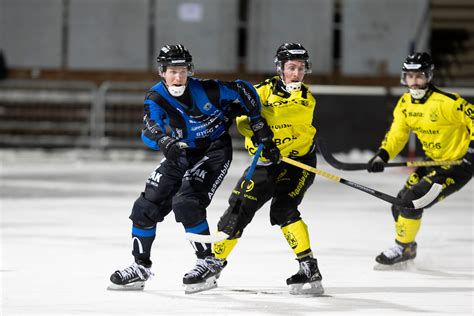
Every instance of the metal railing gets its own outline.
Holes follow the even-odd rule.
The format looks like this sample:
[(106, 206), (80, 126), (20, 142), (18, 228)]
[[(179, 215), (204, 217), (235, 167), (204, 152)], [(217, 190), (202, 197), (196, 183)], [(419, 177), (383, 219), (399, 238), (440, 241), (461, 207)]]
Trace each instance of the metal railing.
[[(7, 80), (0, 82), (0, 147), (73, 147), (101, 149), (110, 148), (143, 148), (140, 138), (143, 113), (143, 101), (146, 91), (155, 83), (151, 82), (104, 82), (98, 86), (92, 82), (68, 81)], [(374, 134), (384, 129), (395, 100), (406, 90), (401, 87), (328, 86), (314, 85), (310, 87), (318, 102), (317, 111), (320, 121), (318, 127), (319, 132), (334, 134), (336, 138), (341, 138), (338, 134), (345, 124), (339, 126), (337, 133), (331, 130), (332, 119), (342, 122), (355, 122), (358, 116), (373, 115), (371, 125), (374, 129)], [(454, 91), (459, 93), (470, 102), (474, 102), (474, 88), (449, 88), (448, 91)], [(355, 129), (348, 132), (354, 138), (362, 138)], [(358, 144), (352, 140), (351, 145), (361, 147), (362, 143)], [(237, 135), (234, 127), (231, 134)], [(344, 148), (347, 144), (341, 144), (340, 148)], [(373, 114), (374, 110), (381, 113)], [(354, 126), (346, 126), (353, 129)], [(377, 134), (378, 138), (383, 136)], [(240, 136), (238, 142), (242, 141)]]

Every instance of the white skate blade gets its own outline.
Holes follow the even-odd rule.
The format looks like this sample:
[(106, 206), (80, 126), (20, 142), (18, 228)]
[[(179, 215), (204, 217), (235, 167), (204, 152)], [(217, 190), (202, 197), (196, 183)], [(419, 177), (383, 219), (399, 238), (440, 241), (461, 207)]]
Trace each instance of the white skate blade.
[(126, 291), (135, 291), (144, 290), (145, 285), (145, 281), (138, 281), (133, 283), (125, 285), (119, 285), (112, 283), (107, 287), (107, 290)]
[(215, 275), (205, 280), (205, 282), (198, 283), (194, 284), (182, 284), (185, 288), (185, 294), (192, 294), (201, 292), (212, 289), (217, 287), (217, 283)]
[(409, 260), (405, 261), (396, 263), (391, 265), (377, 263), (374, 267), (374, 270), (379, 271), (399, 271), (408, 270), (414, 266), (413, 258)]
[(321, 281), (313, 281), (315, 282), (300, 284), (291, 284), (290, 287), (290, 294), (295, 295), (309, 295), (318, 296), (323, 294), (324, 293), (324, 289), (322, 286)]

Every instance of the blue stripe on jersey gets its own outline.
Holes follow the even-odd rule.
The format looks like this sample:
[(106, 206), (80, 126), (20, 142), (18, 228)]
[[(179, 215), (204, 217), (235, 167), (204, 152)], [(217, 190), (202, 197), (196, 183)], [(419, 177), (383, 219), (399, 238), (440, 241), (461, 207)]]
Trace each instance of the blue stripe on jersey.
[(142, 229), (135, 226), (132, 226), (132, 236), (147, 237), (152, 237), (156, 235), (156, 226), (150, 229)]
[(146, 136), (145, 136), (144, 132), (142, 132), (141, 137), (142, 141), (150, 148), (156, 150), (160, 150), (160, 148), (157, 144), (157, 142), (151, 139)]
[[(157, 103), (152, 100), (148, 99), (144, 100), (144, 105), (147, 106), (150, 114), (150, 119), (156, 122), (162, 130), (163, 133), (167, 132), (166, 131), (165, 124), (169, 124), (169, 118), (167, 114)], [(165, 121), (163, 121), (163, 120), (163, 115), (165, 119)]]
[[(188, 85), (194, 104), (206, 117), (205, 121), (201, 121), (190, 117), (179, 101), (170, 95), (162, 83), (156, 85), (151, 89), (158, 93), (174, 108), (180, 113), (186, 125), (186, 137), (179, 140), (186, 143), (187, 143), (190, 148), (196, 147), (196, 141), (207, 140), (214, 141), (223, 135), (226, 130), (225, 116), (222, 110), (211, 103), (199, 79), (193, 78), (189, 78)], [(229, 96), (232, 94), (234, 100), (238, 98), (238, 93), (229, 89)], [(221, 102), (222, 98), (218, 101)]]
[(240, 100), (240, 96), (238, 92), (229, 88), (226, 86), (219, 82), (218, 81), (219, 91), (220, 101), (231, 102), (232, 102), (236, 100)]
[(207, 220), (203, 220), (201, 223), (193, 227), (187, 228), (185, 228), (185, 231), (188, 233), (193, 233), (198, 234), (205, 231), (209, 229), (208, 223)]

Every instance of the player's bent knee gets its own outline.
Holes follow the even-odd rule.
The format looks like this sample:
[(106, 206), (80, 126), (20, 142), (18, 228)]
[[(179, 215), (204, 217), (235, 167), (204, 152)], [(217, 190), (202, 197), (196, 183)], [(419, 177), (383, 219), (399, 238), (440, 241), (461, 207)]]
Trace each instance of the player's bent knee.
[(408, 219), (419, 219), (421, 218), (423, 213), (423, 209), (402, 209), (400, 213), (401, 216)]
[(292, 209), (271, 209), (270, 216), (271, 225), (277, 225), (282, 226), (290, 224), (301, 219), (300, 216), (301, 215), (299, 211)]
[[(401, 199), (407, 202), (410, 202), (417, 199), (421, 197), (428, 192), (430, 187), (427, 185), (418, 185), (409, 190), (407, 190), (402, 194)], [(392, 206), (392, 212), (397, 209), (398, 214), (406, 218), (411, 219), (420, 219), (423, 213), (423, 209), (412, 209), (404, 208), (396, 206)]]
[(175, 218), (177, 222), (181, 223), (186, 226), (204, 220), (206, 217), (206, 211), (204, 207), (203, 207), (198, 199), (190, 197), (178, 197), (173, 200), (172, 208), (175, 214)]
[(395, 222), (397, 221), (400, 214), (403, 208), (399, 206), (395, 205), (392, 205), (391, 209), (393, 217)]
[[(421, 218), (423, 213), (423, 209), (412, 209), (404, 208), (400, 206), (392, 205), (392, 214), (394, 218), (395, 222), (397, 222), (400, 215), (401, 216), (410, 219), (417, 219)], [(401, 198), (405, 201), (412, 201), (412, 198), (406, 195)]]
[(164, 217), (163, 213), (161, 212), (159, 207), (154, 203), (145, 199), (142, 193), (138, 199), (134, 203), (131, 214), (129, 218), (137, 225), (143, 227), (149, 227), (154, 226), (158, 222), (163, 221)]

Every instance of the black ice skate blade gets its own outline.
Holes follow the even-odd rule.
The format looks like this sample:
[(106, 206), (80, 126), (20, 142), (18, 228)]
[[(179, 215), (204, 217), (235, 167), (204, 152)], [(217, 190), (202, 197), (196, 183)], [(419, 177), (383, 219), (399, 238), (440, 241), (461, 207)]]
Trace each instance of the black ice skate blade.
[(138, 281), (140, 282), (135, 282), (130, 284), (124, 285), (118, 285), (113, 283), (108, 286), (107, 289), (107, 290), (116, 291), (137, 291), (144, 290), (145, 284), (145, 282), (143, 281)]
[(217, 288), (217, 284), (216, 277), (214, 276), (205, 280), (205, 282), (198, 283), (192, 284), (182, 284), (185, 288), (185, 294), (193, 294), (205, 291), (212, 289)]
[(289, 285), (290, 289), (289, 293), (293, 295), (317, 296), (322, 296), (324, 293), (324, 289), (320, 281), (315, 281), (315, 282), (300, 284), (293, 284)]
[(408, 261), (399, 262), (391, 265), (385, 264), (381, 264), (379, 263), (374, 266), (374, 270), (379, 271), (400, 271), (409, 270), (413, 268), (414, 264), (413, 260), (406, 260)]

